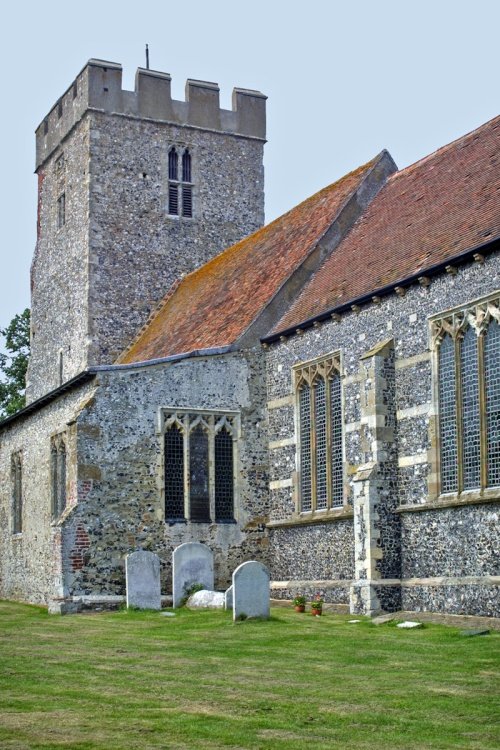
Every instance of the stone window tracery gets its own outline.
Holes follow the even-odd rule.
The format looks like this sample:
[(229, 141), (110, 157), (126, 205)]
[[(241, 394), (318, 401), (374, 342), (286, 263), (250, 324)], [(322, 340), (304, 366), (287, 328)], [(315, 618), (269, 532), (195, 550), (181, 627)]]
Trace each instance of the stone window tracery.
[(165, 518), (170, 523), (188, 520), (193, 522), (216, 523), (232, 522), (235, 516), (235, 474), (238, 427), (238, 415), (233, 412), (218, 412), (176, 410), (163, 412), (164, 482)]
[(18, 451), (12, 454), (11, 461), (12, 498), (12, 534), (18, 534), (22, 533), (23, 488), (22, 485), (22, 452)]
[(193, 195), (192, 172), (192, 159), (189, 149), (185, 148), (182, 152), (181, 159), (181, 167), (179, 171), (179, 152), (174, 145), (169, 151), (168, 156), (168, 211), (169, 215), (176, 216), (180, 215), (187, 218), (192, 218), (193, 214)]
[(58, 518), (66, 508), (67, 500), (66, 478), (67, 474), (67, 458), (65, 437), (61, 434), (52, 438), (51, 443), (51, 510), (53, 519)]
[(458, 311), (454, 311), (431, 321), (432, 344), (436, 352), (438, 409), (438, 430), (439, 490), (441, 494), (466, 492), (500, 485), (500, 294), (496, 295)]
[(332, 355), (323, 359), (298, 366), (294, 370), (298, 420), (299, 512), (303, 513), (332, 510), (342, 508), (344, 503), (342, 404), (341, 400), (340, 359), (339, 355)]

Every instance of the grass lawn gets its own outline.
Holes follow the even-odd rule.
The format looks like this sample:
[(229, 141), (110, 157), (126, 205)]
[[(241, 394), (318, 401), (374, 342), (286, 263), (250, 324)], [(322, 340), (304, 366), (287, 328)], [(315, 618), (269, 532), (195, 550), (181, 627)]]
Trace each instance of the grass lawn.
[(349, 624), (350, 617), (325, 613), (321, 619), (279, 608), (268, 622), (246, 621), (233, 624), (230, 613), (180, 610), (174, 618), (154, 613), (122, 612), (50, 617), (40, 608), (4, 602), (0, 604), (0, 749), (5, 750), (68, 748), (79, 750), (145, 750), (151, 748), (225, 748), (301, 750), (311, 743), (316, 748), (396, 749), (451, 748), (498, 750), (500, 746), (499, 713), (499, 671), (500, 633), (466, 638), (457, 629), (431, 624), (420, 630), (398, 630), (393, 623), (376, 626), (368, 622)]

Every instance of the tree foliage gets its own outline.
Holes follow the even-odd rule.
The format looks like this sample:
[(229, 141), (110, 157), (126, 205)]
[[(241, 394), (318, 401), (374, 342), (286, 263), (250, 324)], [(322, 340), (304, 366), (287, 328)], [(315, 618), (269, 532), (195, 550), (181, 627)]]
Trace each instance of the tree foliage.
[(5, 349), (8, 353), (0, 353), (0, 420), (13, 414), (25, 405), (25, 379), (30, 350), (30, 311), (27, 307), (22, 313), (16, 315), (7, 327), (0, 330), (0, 334), (5, 340)]

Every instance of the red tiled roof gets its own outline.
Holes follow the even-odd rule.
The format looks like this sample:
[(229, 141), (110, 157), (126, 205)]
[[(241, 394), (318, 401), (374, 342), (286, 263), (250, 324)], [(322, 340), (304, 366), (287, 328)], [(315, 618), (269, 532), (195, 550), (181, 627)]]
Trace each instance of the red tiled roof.
[(334, 252), (327, 258), (305, 286), (288, 311), (274, 327), (273, 332), (284, 331), (322, 313), (416, 274), (500, 236), (500, 116), (412, 165), (393, 174)]
[(173, 286), (158, 309), (130, 347), (119, 358), (118, 363), (133, 363), (203, 349), (227, 346), (236, 342), (297, 267), (302, 263), (334, 221), (342, 208), (375, 163), (374, 159), (313, 196), (270, 224), (226, 250)]

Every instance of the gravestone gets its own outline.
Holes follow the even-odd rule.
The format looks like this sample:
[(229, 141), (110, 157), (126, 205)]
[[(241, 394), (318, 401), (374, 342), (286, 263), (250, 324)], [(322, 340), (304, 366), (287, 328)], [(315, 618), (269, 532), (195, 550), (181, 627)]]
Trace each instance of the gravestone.
[(233, 587), (232, 585), (226, 590), (225, 595), (225, 604), (224, 606), (225, 610), (232, 610), (233, 604)]
[(174, 549), (172, 557), (173, 597), (173, 608), (178, 607), (190, 586), (194, 584), (202, 584), (204, 589), (214, 590), (214, 572), (212, 551), (205, 545), (197, 542), (185, 543)]
[(250, 561), (241, 564), (233, 573), (233, 620), (241, 619), (245, 617), (254, 618), (268, 618), (270, 613), (270, 577), (267, 568), (259, 562)]
[(126, 556), (126, 595), (127, 607), (136, 607), (140, 609), (150, 609), (161, 610), (160, 565), (160, 560), (156, 554), (146, 551), (137, 551)]

